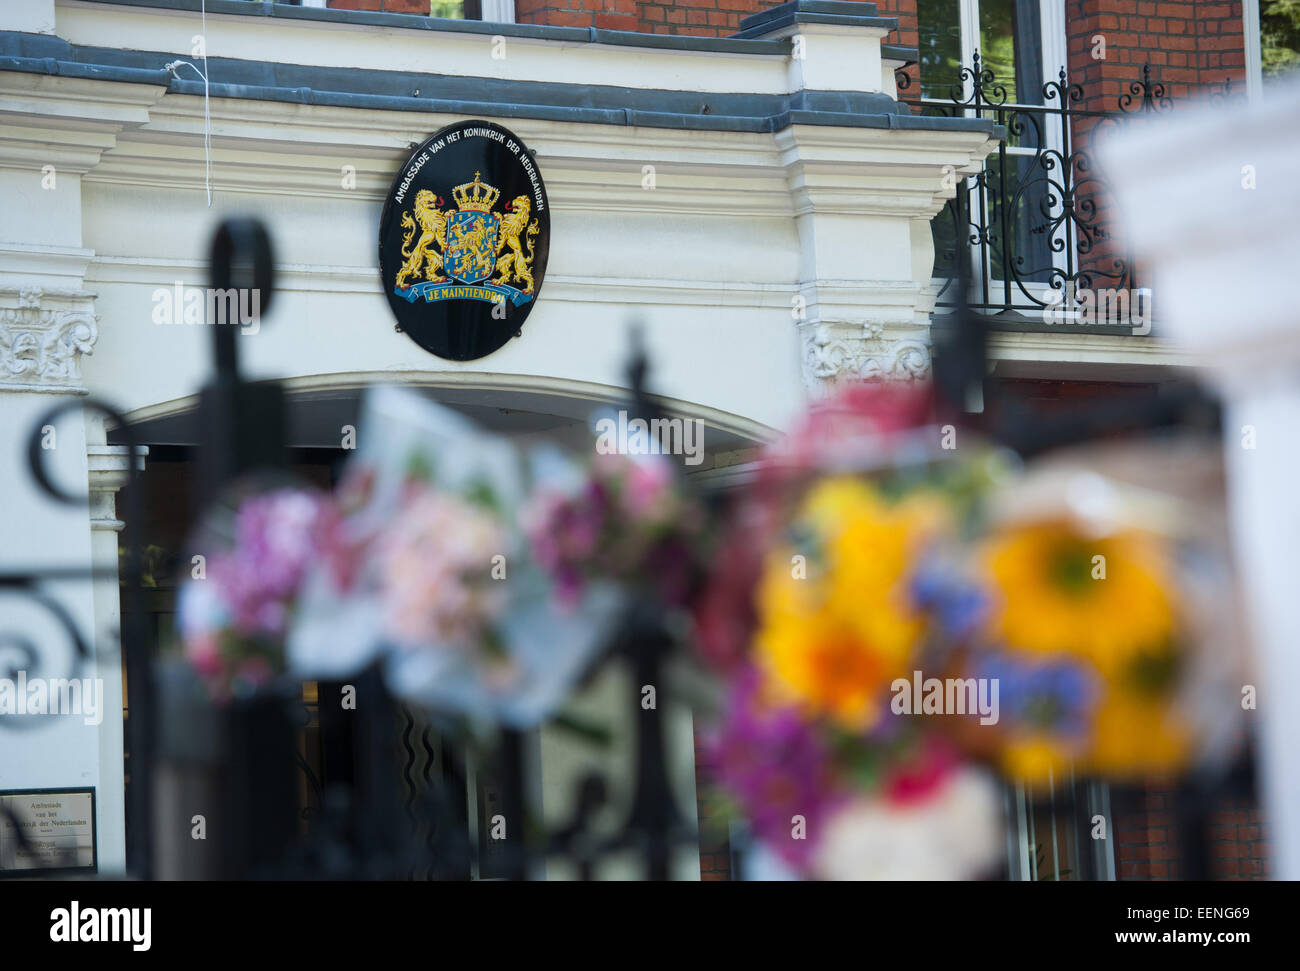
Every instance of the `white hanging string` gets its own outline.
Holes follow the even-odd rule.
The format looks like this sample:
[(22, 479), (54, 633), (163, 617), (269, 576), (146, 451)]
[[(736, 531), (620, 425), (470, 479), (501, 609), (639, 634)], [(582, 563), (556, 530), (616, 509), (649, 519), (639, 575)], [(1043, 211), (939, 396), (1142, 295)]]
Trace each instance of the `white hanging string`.
[(208, 71), (206, 23), (206, 0), (202, 0), (201, 7), (202, 24), (201, 28), (202, 54), (204, 65), (203, 71), (188, 60), (176, 60), (165, 65), (165, 69), (179, 80), (178, 68), (183, 65), (191, 67), (204, 82), (204, 123), (205, 182), (208, 209), (212, 207), (212, 177), (210, 98)]

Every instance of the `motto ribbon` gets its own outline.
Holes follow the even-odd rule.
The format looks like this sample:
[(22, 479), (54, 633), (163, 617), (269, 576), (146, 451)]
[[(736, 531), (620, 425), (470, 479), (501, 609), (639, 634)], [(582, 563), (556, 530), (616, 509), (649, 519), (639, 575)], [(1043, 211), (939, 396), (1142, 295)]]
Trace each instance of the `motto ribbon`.
[(533, 300), (532, 295), (511, 287), (490, 283), (464, 284), (447, 281), (439, 283), (424, 283), (408, 288), (394, 288), (394, 294), (412, 303), (422, 296), (426, 302), (432, 303), (450, 299), (469, 299), (492, 303), (500, 303), (507, 299), (516, 307)]

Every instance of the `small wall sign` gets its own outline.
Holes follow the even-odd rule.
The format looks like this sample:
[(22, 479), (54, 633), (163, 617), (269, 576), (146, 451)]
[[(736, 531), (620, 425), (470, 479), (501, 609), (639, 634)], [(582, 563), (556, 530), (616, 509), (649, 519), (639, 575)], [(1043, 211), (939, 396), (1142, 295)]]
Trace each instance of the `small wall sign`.
[(494, 352), (519, 333), (539, 295), (547, 264), (550, 210), (538, 165), (521, 141), (507, 129), (487, 121), (465, 121), (443, 128), (416, 148), (397, 175), (385, 202), (379, 232), (379, 258), (384, 290), (402, 331), (431, 353), (454, 361), (474, 360)]
[(53, 872), (95, 872), (97, 868), (95, 793), (94, 788), (0, 790), (0, 877), (33, 876), (37, 870), (43, 875)]

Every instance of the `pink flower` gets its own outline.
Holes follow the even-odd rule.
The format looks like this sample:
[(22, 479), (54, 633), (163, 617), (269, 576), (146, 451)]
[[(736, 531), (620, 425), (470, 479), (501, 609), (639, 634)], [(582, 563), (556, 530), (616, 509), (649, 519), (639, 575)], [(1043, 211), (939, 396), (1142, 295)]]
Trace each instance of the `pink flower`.
[(634, 518), (644, 518), (656, 513), (663, 514), (671, 501), (674, 471), (663, 456), (649, 456), (646, 460), (630, 462), (624, 493), (626, 510)]
[(199, 675), (205, 678), (216, 678), (221, 676), (225, 669), (225, 661), (220, 649), (217, 637), (210, 631), (190, 638), (185, 645), (186, 657)]
[(790, 435), (764, 451), (759, 471), (763, 488), (777, 487), (791, 477), (843, 467), (865, 459), (869, 461), (874, 451), (889, 439), (924, 424), (931, 415), (933, 401), (932, 390), (927, 383), (917, 383), (856, 381), (843, 385), (829, 398), (813, 407)]
[(294, 489), (284, 489), (247, 499), (236, 512), (234, 547), (229, 553), (211, 558), (208, 582), (213, 582), (232, 615), (234, 631), (243, 636), (265, 635), (274, 637), (284, 634), (290, 607), (313, 561), (324, 552), (322, 540), (327, 534), (322, 528), (329, 504), (318, 494)]
[(902, 807), (918, 805), (927, 802), (936, 796), (948, 780), (951, 774), (961, 768), (961, 762), (953, 747), (937, 736), (930, 734), (922, 738), (914, 757), (893, 767), (886, 777), (884, 794), (887, 801), (892, 805)]
[(287, 488), (248, 497), (234, 513), (234, 542), (228, 550), (209, 553), (206, 578), (187, 580), (181, 591), (178, 620), (187, 658), (207, 684), (214, 701), (229, 698), (233, 679), (257, 686), (273, 675), (275, 651), (288, 626), (290, 616), (309, 569), (319, 557), (336, 555), (331, 544), (338, 518), (327, 497), (311, 491)]
[(462, 644), (474, 639), (501, 607), (504, 594), (492, 577), (493, 557), (506, 553), (507, 537), (502, 523), (493, 515), (456, 497), (425, 489), (415, 494), (379, 541), (382, 592), (387, 625), (392, 636), (409, 645)]
[(652, 455), (642, 460), (615, 453), (596, 453), (581, 486), (569, 494), (543, 493), (531, 501), (523, 520), (534, 560), (551, 576), (560, 603), (571, 606), (580, 599), (586, 580), (595, 579), (652, 587), (668, 603), (682, 603), (690, 593), (697, 571), (697, 540), (701, 531), (698, 510), (685, 501), (676, 488), (674, 469), (667, 458)]

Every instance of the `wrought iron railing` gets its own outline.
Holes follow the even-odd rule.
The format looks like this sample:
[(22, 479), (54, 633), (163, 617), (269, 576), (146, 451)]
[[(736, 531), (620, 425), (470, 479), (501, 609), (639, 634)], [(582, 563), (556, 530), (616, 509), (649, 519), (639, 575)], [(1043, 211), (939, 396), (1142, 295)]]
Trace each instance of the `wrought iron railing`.
[[(913, 79), (901, 70), (896, 76), (901, 101), (924, 115), (986, 119), (1001, 127), (1005, 134), (979, 174), (964, 178), (933, 225), (935, 248), (936, 308), (957, 307), (957, 255), (969, 254), (970, 307), (982, 314), (1038, 318), (1050, 309), (1076, 312), (1084, 291), (1124, 292), (1124, 306), (1145, 284), (1122, 235), (1106, 182), (1092, 151), (1099, 136), (1138, 117), (1168, 112), (1175, 106), (1163, 83), (1152, 80), (1149, 64), (1116, 98), (1114, 109), (1093, 108), (1081, 85), (1068, 82), (1065, 70), (1040, 89), (1041, 104), (1009, 101), (1008, 84), (998, 80), (976, 52), (971, 67), (963, 67), (944, 98), (923, 97), (912, 91)], [(1238, 98), (1229, 79), (1207, 91), (1211, 102)], [(1129, 313), (1114, 322), (1128, 326)]]

